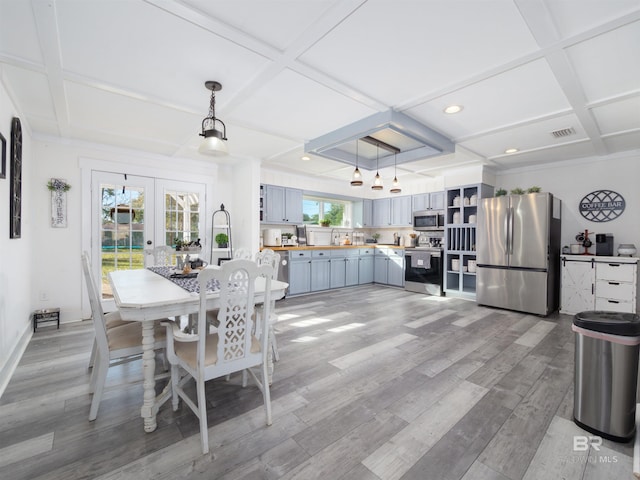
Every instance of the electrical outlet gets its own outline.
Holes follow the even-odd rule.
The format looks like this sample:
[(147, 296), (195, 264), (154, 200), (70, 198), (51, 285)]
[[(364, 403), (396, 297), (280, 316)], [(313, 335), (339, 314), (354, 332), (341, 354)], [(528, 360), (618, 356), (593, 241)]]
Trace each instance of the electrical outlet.
[(48, 293), (43, 291), (41, 291), (39, 295), (39, 300), (44, 302), (49, 300)]

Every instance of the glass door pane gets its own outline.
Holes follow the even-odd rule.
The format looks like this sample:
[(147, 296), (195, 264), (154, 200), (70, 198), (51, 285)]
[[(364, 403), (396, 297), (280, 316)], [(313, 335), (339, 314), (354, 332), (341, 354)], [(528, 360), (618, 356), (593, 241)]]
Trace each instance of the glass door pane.
[(95, 278), (101, 278), (101, 290), (104, 301), (113, 298), (107, 275), (113, 270), (144, 268), (144, 246), (153, 244), (153, 199), (154, 195), (153, 179), (128, 175), (94, 172), (94, 192), (98, 192), (98, 220), (95, 225), (94, 236), (98, 240), (92, 249), (93, 266), (101, 271)]

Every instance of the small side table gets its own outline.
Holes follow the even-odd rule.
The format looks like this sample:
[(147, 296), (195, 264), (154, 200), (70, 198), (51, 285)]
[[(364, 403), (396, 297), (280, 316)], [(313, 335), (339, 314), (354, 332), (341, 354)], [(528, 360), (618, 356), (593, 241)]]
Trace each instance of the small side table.
[(35, 310), (33, 313), (33, 328), (35, 333), (37, 328), (40, 323), (51, 322), (57, 322), (57, 330), (60, 326), (60, 308), (50, 308), (46, 309)]

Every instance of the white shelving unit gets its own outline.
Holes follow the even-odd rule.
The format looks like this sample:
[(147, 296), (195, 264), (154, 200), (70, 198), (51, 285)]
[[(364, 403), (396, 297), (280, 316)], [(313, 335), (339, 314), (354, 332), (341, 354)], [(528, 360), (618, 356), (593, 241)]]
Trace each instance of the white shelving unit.
[[(233, 258), (231, 227), (230, 215), (223, 205), (225, 204), (221, 204), (220, 209), (215, 211), (212, 216), (211, 244), (210, 259), (210, 264), (217, 264), (222, 259), (229, 259)], [(228, 238), (228, 244), (226, 248), (220, 248), (216, 247), (215, 236), (220, 233), (225, 233)]]

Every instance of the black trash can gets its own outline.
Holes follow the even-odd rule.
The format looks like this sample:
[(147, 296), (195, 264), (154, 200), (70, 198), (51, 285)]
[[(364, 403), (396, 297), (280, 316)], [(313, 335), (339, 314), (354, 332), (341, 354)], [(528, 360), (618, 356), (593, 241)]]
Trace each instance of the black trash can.
[(636, 395), (640, 346), (640, 318), (636, 314), (602, 311), (585, 311), (575, 315), (572, 327), (575, 339), (575, 367), (574, 420), (577, 425), (590, 432), (614, 441), (627, 442), (633, 438), (635, 431)]

